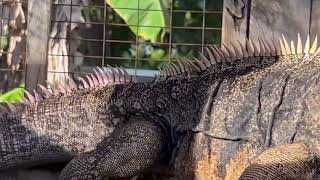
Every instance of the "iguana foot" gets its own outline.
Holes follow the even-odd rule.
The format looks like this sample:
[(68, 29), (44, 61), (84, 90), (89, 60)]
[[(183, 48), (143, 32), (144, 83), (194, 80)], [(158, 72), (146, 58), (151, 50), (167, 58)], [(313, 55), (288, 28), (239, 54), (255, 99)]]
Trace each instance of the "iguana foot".
[(121, 128), (115, 130), (113, 134), (99, 145), (96, 150), (83, 154), (73, 159), (63, 170), (59, 179), (63, 180), (78, 179), (100, 179), (108, 177), (115, 178), (131, 177), (151, 166), (159, 159), (162, 148), (164, 144), (164, 137), (160, 128), (154, 123), (144, 119), (140, 118), (138, 119), (132, 119)]
[(319, 157), (311, 153), (308, 147), (303, 143), (297, 143), (293, 144), (288, 144), (274, 147), (267, 150), (257, 157), (254, 163), (247, 167), (239, 179), (242, 180), (315, 180), (320, 178), (320, 168)]

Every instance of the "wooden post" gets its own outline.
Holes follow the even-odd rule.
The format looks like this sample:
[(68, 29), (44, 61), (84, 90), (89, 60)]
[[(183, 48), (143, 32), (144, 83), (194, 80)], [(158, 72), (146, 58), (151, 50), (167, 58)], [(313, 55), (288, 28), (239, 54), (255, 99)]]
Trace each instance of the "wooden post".
[(312, 0), (311, 18), (310, 32), (310, 36), (312, 40), (313, 40), (316, 35), (320, 36), (320, 20), (319, 22), (320, 16), (320, 0)]
[(248, 14), (250, 6), (250, 0), (240, 0), (236, 2), (237, 1), (231, 0), (224, 0), (223, 11), (223, 16), (222, 37), (222, 43), (227, 45), (231, 42), (237, 40), (238, 40), (243, 43), (245, 41), (248, 30), (249, 17)]
[(267, 0), (269, 1), (261, 0), (255, 0), (251, 2), (249, 37), (254, 39), (257, 37), (264, 37), (268, 38), (273, 37), (277, 38), (282, 36), (283, 33), (288, 40), (292, 40), (297, 41), (297, 33), (300, 33), (302, 39), (305, 40), (307, 35), (309, 32), (310, 18), (311, 4), (311, 0)]
[[(284, 34), (287, 39), (296, 41), (298, 32), (299, 33), (304, 41), (310, 30), (311, 35), (315, 34), (319, 28), (320, 24), (316, 20), (320, 15), (315, 9), (320, 6), (319, 0), (272, 0), (268, 1), (260, 0), (240, 0), (236, 1), (230, 0), (225, 0), (223, 10), (223, 24), (222, 43), (227, 44), (231, 41), (239, 40), (242, 41), (247, 37), (253, 38), (262, 37), (269, 38), (274, 37), (278, 38)], [(310, 24), (310, 15), (312, 19), (314, 19), (312, 24)], [(311, 6), (313, 10), (311, 14)]]
[(50, 28), (51, 4), (51, 0), (28, 0), (28, 24), (27, 31), (26, 54), (26, 89), (31, 90), (36, 88), (36, 84), (41, 83), (39, 84), (44, 84), (46, 79), (47, 73), (47, 50)]

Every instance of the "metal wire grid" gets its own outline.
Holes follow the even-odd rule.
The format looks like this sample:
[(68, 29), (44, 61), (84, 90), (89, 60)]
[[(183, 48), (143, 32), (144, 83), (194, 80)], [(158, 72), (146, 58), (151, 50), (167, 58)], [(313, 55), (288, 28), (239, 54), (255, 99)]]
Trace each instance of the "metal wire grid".
[[(9, 41), (8, 36), (9, 38), (10, 33), (15, 33), (11, 31), (9, 31), (10, 27), (12, 29), (9, 24), (10, 24), (10, 22), (8, 23), (5, 22), (8, 21), (15, 19), (12, 17), (14, 16), (12, 12), (9, 12), (5, 10), (5, 5), (3, 4), (8, 4), (13, 0), (0, 0), (0, 38), (0, 50), (2, 46), (2, 49), (5, 44), (3, 44), (3, 41), (6, 41), (8, 43), (7, 41)], [(1, 50), (2, 56), (0, 56), (1, 60), (3, 59), (3, 54), (4, 56), (7, 54), (12, 54), (12, 52), (8, 52), (4, 47), (4, 50), (2, 52)], [(27, 0), (18, 0), (17, 2), (22, 4), (23, 7), (27, 7)], [(17, 21), (21, 20), (18, 17)], [(9, 27), (5, 28), (4, 27), (6, 26), (10, 26)], [(20, 24), (19, 24), (19, 26), (24, 26)], [(19, 28), (23, 28), (21, 27), (17, 27), (17, 29)], [(6, 31), (3, 30), (5, 29)], [(2, 67), (1, 69), (3, 69)], [(8, 40), (5, 40), (6, 39)]]
[[(19, 86), (23, 83), (25, 56), (25, 35), (18, 35), (26, 28), (25, 23), (22, 23), (22, 17), (15, 17), (17, 12), (17, 4), (21, 5), (22, 9), (26, 9), (27, 5), (27, 0), (18, 0), (14, 1), (10, 0), (0, 0), (0, 55), (0, 93), (9, 89)], [(17, 43), (13, 43), (18, 36), (21, 38)], [(11, 47), (16, 47), (13, 49), (19, 49), (19, 51), (13, 51)], [(26, 15), (24, 10), (22, 14)], [(25, 20), (28, 18), (25, 16)], [(14, 20), (16, 22), (11, 22)], [(20, 16), (20, 12), (18, 16)]]
[[(88, 24), (103, 29), (102, 36), (97, 38), (87, 37), (78, 37), (77, 39), (84, 43), (98, 44), (101, 48), (100, 54), (92, 54), (88, 53), (79, 57), (84, 58), (84, 65), (91, 66), (120, 65), (130, 69), (134, 69), (134, 74), (137, 75), (137, 70), (146, 68), (141, 66), (142, 63), (147, 61), (155, 63), (146, 69), (155, 69), (160, 64), (166, 61), (174, 60), (172, 55), (174, 50), (178, 48), (193, 49), (193, 53), (192, 56), (197, 56), (197, 52), (203, 52), (205, 46), (211, 44), (218, 44), (220, 43), (222, 20), (222, 0), (217, 4), (221, 5), (216, 6), (208, 0), (202, 0), (202, 9), (195, 10), (193, 9), (180, 9), (175, 6), (175, 0), (172, 0), (168, 9), (134, 9), (126, 7), (109, 7), (105, 2), (103, 5), (91, 4), (86, 6), (82, 6), (82, 8), (95, 9), (100, 9), (100, 12), (103, 12), (103, 21), (80, 22), (70, 21), (67, 23), (74, 24)], [(115, 22), (110, 16), (116, 17), (115, 9), (122, 9), (134, 11), (138, 12), (138, 19), (141, 12), (150, 11), (160, 11), (168, 15), (169, 21), (166, 26), (148, 26), (140, 24), (131, 24), (129, 25), (124, 22)], [(115, 37), (112, 32), (122, 28), (128, 29), (129, 26), (140, 28), (162, 28), (167, 30), (167, 36), (163, 42), (157, 42), (143, 41), (138, 36), (134, 36), (132, 32), (129, 31), (125, 37)], [(125, 46), (133, 46), (138, 47), (142, 45), (147, 46), (159, 47), (165, 50), (167, 55), (165, 59), (158, 59), (147, 57), (139, 57), (139, 51), (132, 57), (126, 57), (114, 51), (116, 49)], [(202, 23), (199, 25), (185, 25), (174, 21), (175, 16), (182, 16), (188, 13), (197, 16), (202, 16)], [(175, 34), (182, 34), (185, 32), (194, 32), (193, 36), (198, 36), (197, 42), (192, 42), (180, 41), (175, 38)], [(56, 6), (79, 6), (75, 4), (72, 4), (72, 0), (70, 4), (60, 4), (62, 3), (53, 4)], [(217, 19), (218, 24), (210, 23), (210, 19)], [(54, 22), (66, 23), (67, 22), (51, 19)], [(217, 39), (210, 39), (210, 35), (214, 34)], [(54, 56), (59, 56), (59, 54), (48, 54)], [(137, 0), (139, 5), (143, 0)], [(77, 57), (75, 54), (71, 57)], [(57, 37), (49, 37), (53, 39)]]
[[(72, 3), (76, 0), (70, 0), (70, 4), (66, 3), (53, 3), (53, 7), (62, 6), (70, 6), (70, 19), (67, 21), (60, 21), (52, 17), (52, 23), (68, 23), (69, 32), (72, 24), (83, 25), (90, 25), (91, 29), (86, 29), (76, 38), (68, 36), (65, 40), (77, 40), (81, 42), (81, 47), (90, 45), (95, 49), (94, 53), (84, 52), (80, 55), (70, 55), (69, 50), (73, 48), (69, 44), (67, 56), (72, 58), (83, 58), (83, 63), (78, 70), (69, 71), (68, 73), (81, 73), (87, 67), (111, 65), (119, 65), (129, 69), (130, 74), (138, 75), (139, 69), (153, 69), (163, 62), (174, 60), (174, 53), (179, 50), (187, 52), (188, 49), (192, 53), (185, 56), (198, 56), (197, 52), (203, 52), (205, 46), (211, 44), (220, 44), (222, 21), (222, 0), (204, 0), (200, 1), (202, 8), (190, 9), (187, 7), (179, 7), (177, 4), (178, 0), (172, 0), (168, 8), (164, 9), (134, 9), (126, 7), (122, 7), (110, 8), (104, 1), (98, 0), (93, 0), (89, 5), (82, 5), (82, 8), (93, 9), (103, 13), (102, 18), (84, 22), (77, 21), (73, 21), (71, 17), (73, 8), (80, 5)], [(135, 11), (139, 14), (146, 11), (161, 11), (166, 14), (169, 18), (168, 22), (166, 26), (147, 26), (139, 24), (127, 24), (123, 21), (113, 20), (120, 17), (115, 13), (115, 9), (125, 9)], [(162, 42), (155, 42), (143, 41), (140, 37), (136, 36), (129, 30), (128, 26), (134, 26), (140, 28), (164, 28), (167, 32)], [(148, 47), (146, 46), (156, 47), (164, 50), (166, 55), (164, 58), (158, 59), (143, 56), (139, 56), (139, 51), (133, 56), (124, 56), (116, 49), (124, 49), (122, 53), (126, 52), (133, 46), (137, 47), (141, 46)], [(201, 24), (184, 24), (182, 20), (177, 20), (180, 16), (183, 20), (187, 14), (200, 17), (202, 20)], [(116, 37), (114, 32), (122, 29), (127, 29), (127, 34)], [(194, 37), (193, 41), (187, 38), (182, 40), (176, 37), (183, 35)], [(100, 32), (95, 37), (87, 36), (90, 31)], [(155, 71), (148, 71), (139, 75), (148, 75), (153, 76)], [(12, 71), (11, 69), (2, 65), (0, 71)], [(145, 62), (150, 62), (154, 64), (144, 67), (141, 65)], [(24, 65), (21, 68), (14, 71), (24, 72)], [(50, 56), (66, 56), (59, 54), (47, 54)], [(0, 36), (3, 37), (8, 36), (1, 31)], [(68, 72), (47, 72), (50, 73), (66, 73)], [(137, 0), (138, 4), (144, 2), (141, 0)], [(52, 39), (59, 39), (59, 37), (49, 37)], [(2, 4), (7, 0), (0, 0)], [(0, 18), (5, 19), (2, 13)], [(26, 0), (20, 2), (27, 4)], [(213, 18), (214, 22), (210, 22)], [(3, 56), (1, 60), (3, 63)]]

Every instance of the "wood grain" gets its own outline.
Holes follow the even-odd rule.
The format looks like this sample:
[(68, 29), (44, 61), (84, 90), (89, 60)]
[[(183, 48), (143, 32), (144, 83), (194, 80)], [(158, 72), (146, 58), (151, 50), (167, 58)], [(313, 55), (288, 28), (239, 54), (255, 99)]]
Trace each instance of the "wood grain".
[(34, 0), (28, 0), (28, 25), (27, 32), (28, 30), (27, 40), (26, 45), (27, 43), (26, 52), (26, 89), (29, 90), (36, 88), (36, 84), (39, 83), (44, 84), (46, 79), (47, 73), (47, 47), (49, 35), (50, 25), (51, 0), (40, 0), (42, 1)]
[(222, 36), (222, 43), (228, 45), (231, 41), (238, 40), (242, 42), (244, 42), (246, 37), (246, 34), (248, 30), (248, 10), (250, 1), (248, 0), (224, 0), (223, 11), (223, 15)]
[(290, 40), (295, 40), (296, 42), (297, 36), (299, 32), (304, 41), (309, 32), (311, 3), (311, 0), (271, 0), (267, 1), (261, 0), (252, 0), (251, 6), (249, 36), (249, 37), (253, 38), (258, 37), (264, 37), (269, 38), (273, 36), (275, 37), (279, 37), (283, 34)]
[(311, 17), (310, 32), (310, 36), (313, 40), (314, 39), (315, 35), (320, 35), (320, 0), (312, 0)]

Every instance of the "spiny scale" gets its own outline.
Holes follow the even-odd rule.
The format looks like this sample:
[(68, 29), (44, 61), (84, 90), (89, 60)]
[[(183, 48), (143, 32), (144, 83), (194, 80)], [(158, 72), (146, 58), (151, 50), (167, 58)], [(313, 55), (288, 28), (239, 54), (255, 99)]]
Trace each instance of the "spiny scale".
[(215, 46), (209, 46), (204, 49), (207, 55), (200, 53), (200, 58), (194, 58), (194, 60), (183, 58), (177, 59), (177, 65), (170, 63), (164, 65), (159, 68), (160, 72), (160, 77), (167, 78), (167, 77), (176, 76), (185, 73), (189, 74), (195, 72), (203, 71), (219, 63), (234, 62), (241, 59), (246, 58), (261, 56), (269, 57), (272, 56), (283, 56), (292, 54), (295, 55), (301, 54), (308, 55), (312, 55), (311, 59), (320, 53), (320, 47), (318, 47), (317, 36), (315, 38), (310, 48), (310, 39), (308, 34), (308, 36), (303, 50), (300, 34), (298, 32), (298, 38), (296, 48), (293, 41), (290, 41), (290, 46), (283, 34), (279, 41), (280, 47), (277, 47), (276, 43), (272, 40), (269, 41), (259, 38), (257, 43), (251, 39), (247, 39), (245, 45), (237, 41), (239, 46), (235, 45), (235, 43), (231, 43), (231, 46), (222, 45), (221, 49)]
[[(76, 84), (73, 79), (69, 79), (67, 83), (60, 83), (56, 86), (48, 83), (51, 88), (47, 88), (42, 85), (38, 84), (39, 90), (38, 92), (34, 90), (33, 95), (27, 91), (25, 91), (25, 96), (23, 99), (25, 105), (30, 106), (34, 105), (34, 104), (43, 100), (59, 94), (67, 94), (77, 90), (86, 89), (92, 89), (96, 87), (104, 87), (113, 84), (136, 82), (135, 77), (130, 76), (124, 68), (120, 67), (113, 68), (109, 66), (102, 69), (98, 67), (94, 70), (94, 73), (84, 76), (88, 79), (86, 80), (80, 77), (78, 79), (81, 84)], [(0, 112), (16, 112), (18, 108), (15, 105), (7, 103), (9, 104), (0, 104)]]
[[(239, 46), (236, 46), (233, 42), (231, 46), (224, 45), (221, 49), (213, 45), (205, 48), (205, 50), (208, 55), (200, 54), (200, 59), (194, 58), (194, 61), (184, 58), (177, 59), (178, 64), (170, 63), (166, 64), (159, 68), (160, 72), (160, 76), (165, 78), (179, 75), (184, 73), (201, 72), (217, 64), (236, 61), (240, 59), (258, 56), (279, 56), (293, 54), (299, 54), (312, 55), (311, 58), (312, 58), (320, 53), (320, 47), (318, 47), (317, 36), (316, 36), (310, 48), (310, 39), (308, 35), (305, 45), (303, 50), (300, 34), (298, 34), (297, 44), (295, 48), (293, 41), (290, 41), (290, 47), (285, 37), (279, 38), (280, 48), (276, 46), (276, 44), (273, 40), (268, 41), (258, 38), (258, 43), (249, 38), (244, 46), (238, 41)], [(60, 94), (66, 94), (81, 89), (91, 89), (98, 86), (106, 86), (110, 84), (132, 82), (136, 80), (129, 75), (125, 69), (120, 67), (114, 68), (109, 66), (101, 68), (97, 67), (93, 74), (87, 75), (86, 76), (87, 81), (80, 77), (79, 80), (82, 84), (77, 85), (71, 78), (66, 84), (59, 84), (57, 89), (48, 83), (52, 87), (49, 89), (41, 85), (38, 85), (41, 91), (39, 93), (35, 91), (33, 95), (28, 92), (25, 93), (24, 103), (30, 106), (44, 99)], [(11, 111), (16, 111), (17, 107), (10, 105), (0, 105), (0, 111), (6, 110)]]

